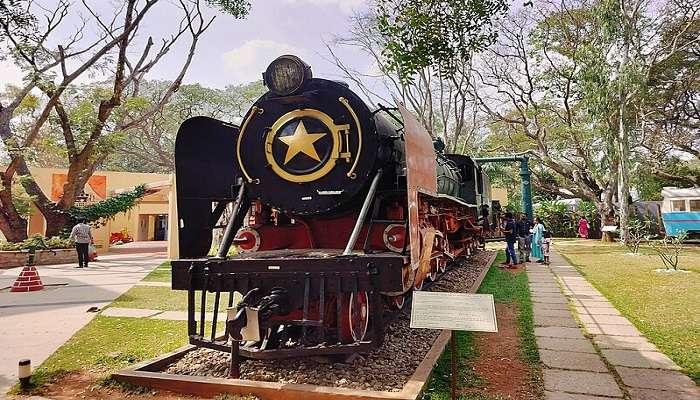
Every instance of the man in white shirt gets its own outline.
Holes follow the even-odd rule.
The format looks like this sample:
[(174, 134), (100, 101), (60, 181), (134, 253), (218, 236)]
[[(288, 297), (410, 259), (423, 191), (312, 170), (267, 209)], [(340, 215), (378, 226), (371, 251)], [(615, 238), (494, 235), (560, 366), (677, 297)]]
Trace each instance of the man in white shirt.
[(77, 268), (87, 267), (89, 258), (88, 251), (89, 245), (93, 239), (90, 226), (87, 224), (85, 219), (80, 219), (77, 224), (73, 227), (69, 238), (74, 241), (78, 255), (78, 264)]

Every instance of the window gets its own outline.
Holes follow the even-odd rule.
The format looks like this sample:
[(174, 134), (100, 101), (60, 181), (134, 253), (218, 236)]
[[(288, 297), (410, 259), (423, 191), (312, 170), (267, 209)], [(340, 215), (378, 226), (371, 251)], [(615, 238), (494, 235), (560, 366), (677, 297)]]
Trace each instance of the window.
[(697, 212), (700, 211), (700, 199), (695, 199), (693, 200), (689, 200), (689, 211), (693, 211)]
[(673, 200), (671, 201), (672, 205), (672, 211), (686, 211), (685, 206), (685, 200)]

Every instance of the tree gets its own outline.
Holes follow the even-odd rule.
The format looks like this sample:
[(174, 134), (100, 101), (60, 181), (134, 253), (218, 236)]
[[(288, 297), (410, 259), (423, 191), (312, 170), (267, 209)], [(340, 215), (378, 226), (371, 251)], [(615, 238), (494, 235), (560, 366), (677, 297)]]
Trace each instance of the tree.
[(439, 74), (452, 74), (470, 60), (474, 51), (482, 50), (493, 41), (495, 34), (492, 29), (492, 22), (507, 10), (507, 3), (503, 0), (445, 0), (441, 1), (427, 0), (378, 0), (376, 5), (377, 19), (377, 26), (385, 41), (382, 53), (386, 58), (391, 69), (398, 71), (400, 80), (405, 83), (415, 79), (416, 75), (427, 67), (432, 67)]
[[(169, 173), (174, 171), (175, 167), (173, 158), (175, 138), (179, 126), (184, 120), (196, 116), (207, 116), (238, 125), (252, 103), (266, 91), (261, 80), (244, 85), (228, 86), (224, 89), (205, 88), (198, 84), (182, 85), (162, 110), (143, 121), (143, 123), (125, 132), (123, 138), (117, 146), (117, 151), (111, 153), (105, 161), (105, 167), (110, 170), (116, 170)], [(171, 82), (155, 81), (142, 83), (140, 99), (146, 104), (150, 104), (160, 97), (163, 90), (166, 90)]]
[[(644, 1), (573, 0), (538, 2), (534, 10), (522, 9), (509, 15), (503, 22), (496, 25), (499, 35), (496, 43), (474, 58), (472, 92), (481, 107), (493, 120), (491, 143), (506, 143), (509, 151), (526, 152), (555, 174), (533, 174), (540, 191), (554, 194), (565, 189), (573, 195), (592, 200), (604, 214), (612, 213), (614, 204), (618, 203), (624, 239), (631, 181), (641, 187), (642, 171), (638, 171), (632, 181), (632, 171), (642, 167), (640, 144), (648, 142), (648, 153), (665, 142), (668, 152), (656, 162), (658, 176), (680, 170), (673, 160), (684, 148), (691, 151), (695, 148), (693, 94), (688, 88), (697, 87), (696, 64), (698, 36), (693, 34), (698, 27), (698, 7), (685, 2), (674, 2), (652, 7)], [(651, 135), (662, 130), (681, 132), (670, 135)]]
[[(3, 43), (2, 54), (11, 58), (26, 74), (25, 82), (12, 99), (0, 104), (0, 137), (9, 156), (9, 165), (0, 178), (3, 186), (0, 192), (0, 229), (9, 240), (17, 241), (26, 237), (26, 220), (19, 215), (12, 201), (12, 182), (15, 174), (29, 177), (20, 181), (47, 222), (47, 236), (60, 232), (69, 219), (66, 210), (72, 207), (88, 179), (113, 148), (111, 137), (133, 128), (161, 110), (179, 87), (194, 56), (199, 39), (209, 27), (214, 18), (204, 16), (199, 0), (180, 0), (178, 6), (182, 17), (174, 33), (156, 45), (151, 36), (142, 44), (137, 34), (139, 26), (146, 21), (150, 10), (160, 0), (148, 0), (143, 4), (130, 0), (115, 6), (114, 15), (110, 18), (100, 15), (86, 2), (82, 2), (83, 23), (66, 41), (59, 41), (56, 32), (74, 5), (66, 1), (60, 0), (52, 10), (30, 2), (26, 8), (28, 14), (42, 14), (43, 25), (28, 32), (17, 18), (0, 18)], [(68, 180), (63, 189), (63, 196), (54, 204), (31, 178), (26, 155), (35, 144), (48, 120), (53, 114), (61, 128), (68, 164)], [(143, 108), (134, 99), (138, 98), (140, 84), (148, 73), (185, 37), (189, 37), (189, 47), (175, 78), (155, 103)], [(64, 104), (71, 95), (80, 95), (81, 87), (75, 85), (76, 80), (92, 72), (100, 72), (110, 77), (108, 88), (97, 88), (82, 104), (81, 114), (69, 114)], [(40, 111), (23, 132), (17, 132), (13, 119), (18, 106), (38, 89), (42, 94)], [(247, 11), (248, 2), (207, 0), (211, 4), (238, 12), (234, 17), (243, 17)], [(96, 38), (86, 39), (82, 32), (88, 28), (99, 32)]]
[(544, 17), (540, 17), (534, 9), (523, 9), (512, 13), (497, 25), (499, 35), (496, 43), (475, 57), (471, 92), (482, 110), (491, 118), (492, 137), (489, 142), (498, 144), (501, 150), (518, 153), (526, 153), (533, 157), (533, 171), (538, 172), (537, 163), (550, 170), (558, 178), (552, 179), (552, 174), (534, 173), (534, 179), (541, 191), (561, 195), (560, 188), (566, 188), (571, 195), (592, 201), (604, 213), (612, 212), (616, 179), (612, 171), (616, 170), (616, 160), (611, 156), (609, 144), (603, 139), (599, 130), (591, 124), (585, 109), (577, 102), (577, 83), (581, 68), (577, 58), (582, 49), (580, 44), (589, 33), (587, 25), (580, 20), (583, 16), (578, 13), (567, 14), (555, 5), (548, 5)]
[[(347, 36), (335, 38), (327, 47), (331, 59), (342, 72), (345, 78), (356, 84), (372, 106), (393, 104), (393, 98), (397, 98), (413, 112), (421, 124), (432, 136), (441, 138), (445, 144), (447, 152), (462, 152), (474, 150), (479, 138), (478, 131), (481, 126), (468, 87), (471, 71), (470, 61), (459, 61), (453, 71), (438, 73), (439, 69), (434, 66), (427, 66), (420, 69), (409, 80), (402, 79), (399, 69), (384, 56), (383, 51), (388, 45), (388, 40), (378, 27), (378, 18), (374, 10), (364, 14), (358, 14), (351, 17), (351, 27)], [(335, 48), (348, 47), (358, 50), (367, 56), (377, 70), (372, 72), (363, 72), (349, 66), (337, 56)]]

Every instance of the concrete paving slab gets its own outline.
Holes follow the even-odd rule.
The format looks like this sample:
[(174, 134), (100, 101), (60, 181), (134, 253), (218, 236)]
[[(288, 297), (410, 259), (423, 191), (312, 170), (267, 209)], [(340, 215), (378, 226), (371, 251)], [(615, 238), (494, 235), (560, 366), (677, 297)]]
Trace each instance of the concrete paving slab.
[(545, 400), (610, 400), (610, 397), (606, 397), (586, 395), (566, 393), (562, 392), (555, 392), (545, 391)]
[(643, 369), (623, 367), (620, 366), (615, 368), (625, 385), (632, 387), (683, 392), (696, 395), (700, 400), (700, 390), (690, 378), (684, 374), (676, 371), (663, 370)]
[(630, 395), (630, 400), (698, 400), (699, 397), (697, 395), (680, 392), (675, 392), (658, 390), (648, 389), (633, 388), (629, 388), (628, 391)]
[(593, 346), (588, 339), (573, 339), (563, 338), (541, 337), (536, 337), (536, 341), (539, 349), (543, 349), (561, 351), (566, 351), (597, 354)]
[(579, 328), (562, 327), (535, 327), (534, 330), (536, 336), (541, 337), (550, 337), (567, 338), (580, 339), (584, 338), (582, 333)]
[(631, 323), (625, 317), (613, 315), (598, 315), (582, 314), (577, 315), (583, 323), (590, 324), (598, 324), (621, 325), (630, 325)]
[(546, 367), (553, 368), (597, 372), (608, 372), (607, 368), (598, 355), (598, 354), (564, 351), (560, 351), (541, 349), (539, 351), (541, 360)]
[(637, 350), (658, 351), (658, 349), (652, 344), (647, 341), (644, 337), (638, 336), (622, 336), (600, 335), (595, 335), (593, 339), (597, 346), (603, 349), (626, 349)]
[(530, 286), (530, 291), (532, 295), (542, 295), (546, 296), (552, 294), (558, 294), (562, 293), (561, 289), (560, 288), (555, 286), (549, 287), (534, 287)]
[(575, 287), (573, 288), (569, 286), (564, 285), (565, 288), (570, 291), (575, 295), (586, 295), (597, 296), (601, 296), (601, 294), (594, 289), (588, 288), (583, 288)]
[(620, 316), (621, 315), (619, 311), (613, 307), (586, 307), (578, 305), (574, 305), (575, 308), (578, 314), (602, 315), (616, 315)]
[(528, 282), (535, 284), (549, 284), (556, 285), (557, 281), (553, 278), (555, 277), (528, 277)]
[(589, 300), (584, 299), (580, 300), (573, 300), (574, 305), (579, 305), (579, 304), (587, 308), (614, 308), (614, 306), (609, 302), (607, 300), (601, 301)]
[(544, 369), (544, 382), (546, 391), (559, 392), (564, 392), (593, 395), (616, 397), (622, 397), (622, 392), (611, 375), (607, 373), (601, 373), (581, 371), (570, 371), (550, 369)]
[(568, 304), (554, 303), (533, 303), (532, 306), (534, 311), (543, 310), (569, 310), (569, 308)]
[(608, 324), (588, 324), (584, 323), (584, 327), (588, 333), (596, 335), (600, 335), (602, 334), (614, 336), (633, 336), (637, 335), (641, 336), (641, 333), (631, 324), (627, 325), (623, 325), (617, 324), (618, 325)]
[(584, 301), (582, 300), (601, 302), (607, 302), (607, 299), (603, 296), (599, 294), (587, 294), (573, 293), (572, 298), (579, 301)]
[(671, 370), (680, 370), (681, 368), (672, 361), (672, 360), (662, 353), (654, 351), (636, 350), (602, 349), (602, 354), (611, 365), (640, 368), (662, 369)]
[(535, 318), (542, 317), (571, 317), (571, 313), (569, 310), (553, 309), (539, 309), (533, 313)]
[(539, 303), (560, 304), (567, 304), (567, 300), (566, 299), (563, 295), (551, 296), (543, 296), (533, 295), (530, 300), (534, 303)]
[(158, 314), (162, 312), (161, 310), (143, 309), (125, 308), (115, 307), (111, 307), (102, 311), (100, 315), (104, 316), (113, 317), (122, 317), (145, 318), (150, 317)]
[(561, 317), (541, 316), (535, 315), (534, 320), (534, 326), (552, 326), (569, 327), (578, 328), (579, 326), (577, 322), (570, 316), (565, 317)]

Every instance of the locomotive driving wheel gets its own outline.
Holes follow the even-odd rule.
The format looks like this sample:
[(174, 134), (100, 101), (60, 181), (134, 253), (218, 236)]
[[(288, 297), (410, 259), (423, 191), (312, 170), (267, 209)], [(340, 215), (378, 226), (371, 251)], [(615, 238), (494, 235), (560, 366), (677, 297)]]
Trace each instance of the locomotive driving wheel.
[(438, 257), (433, 257), (430, 262), (430, 272), (427, 277), (429, 280), (433, 282), (437, 280), (439, 266), (438, 265), (438, 261), (439, 263)]
[(340, 338), (343, 343), (350, 343), (364, 340), (369, 326), (370, 316), (370, 301), (368, 292), (364, 291), (360, 291), (345, 296), (341, 304), (342, 309)]

